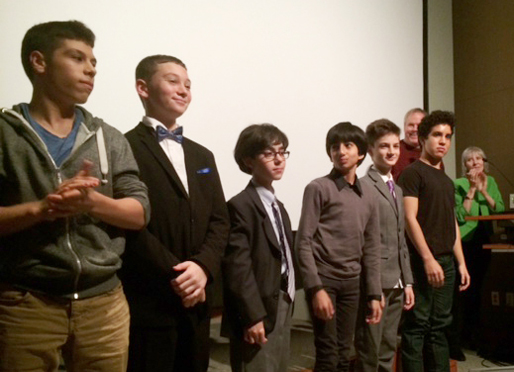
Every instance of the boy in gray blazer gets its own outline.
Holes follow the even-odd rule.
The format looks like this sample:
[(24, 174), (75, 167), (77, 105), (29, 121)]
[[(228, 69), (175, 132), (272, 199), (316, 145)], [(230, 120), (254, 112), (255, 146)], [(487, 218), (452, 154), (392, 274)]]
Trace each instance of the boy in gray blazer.
[(371, 185), (378, 196), (380, 223), (381, 249), (381, 273), (382, 295), (381, 305), (383, 310), (381, 321), (373, 326), (366, 321), (365, 316), (367, 304), (362, 300), (356, 329), (355, 342), (358, 359), (355, 370), (368, 372), (383, 371), (392, 371), (398, 327), (401, 316), (402, 309), (409, 310), (414, 306), (413, 282), (408, 251), (405, 240), (405, 221), (402, 201), (403, 195), (402, 190), (394, 183), (391, 170), (398, 160), (400, 153), (400, 128), (387, 119), (381, 119), (373, 122), (366, 128), (366, 134), (369, 146), (368, 152), (373, 161), (373, 165), (368, 170), (366, 176), (362, 178), (362, 182)]

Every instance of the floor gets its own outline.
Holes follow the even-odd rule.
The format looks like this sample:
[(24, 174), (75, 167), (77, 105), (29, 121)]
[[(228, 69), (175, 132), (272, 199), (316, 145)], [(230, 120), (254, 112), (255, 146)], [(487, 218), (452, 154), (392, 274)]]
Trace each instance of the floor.
[[(304, 321), (295, 321), (293, 327), (291, 337), (291, 358), (288, 372), (305, 371), (313, 368), (314, 363), (314, 349), (312, 332), (309, 323)], [(211, 359), (209, 367), (209, 372), (230, 372), (228, 340), (219, 336), (220, 318), (215, 318), (212, 323), (211, 330)], [(480, 372), (484, 371), (499, 372), (514, 372), (514, 365), (510, 365), (506, 363), (489, 361), (477, 356), (474, 351), (464, 350), (466, 357), (466, 361), (462, 362), (458, 362), (458, 372)]]

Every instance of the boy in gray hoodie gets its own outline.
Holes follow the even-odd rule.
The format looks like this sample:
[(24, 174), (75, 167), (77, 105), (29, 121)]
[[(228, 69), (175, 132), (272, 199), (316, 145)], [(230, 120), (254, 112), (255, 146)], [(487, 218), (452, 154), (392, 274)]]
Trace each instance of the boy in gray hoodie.
[(24, 68), (33, 86), (33, 95), (29, 104), (24, 103), (0, 111), (0, 370), (34, 370), (57, 371), (60, 349), (69, 370), (125, 371), (127, 362), (129, 317), (128, 306), (116, 273), (122, 264), (120, 258), (125, 246), (124, 229), (142, 229), (147, 222), (149, 213), (146, 187), (138, 178), (139, 173), (129, 145), (122, 134), (77, 105), (85, 103), (93, 89), (96, 63), (93, 50), (95, 35), (83, 24), (77, 21), (44, 23), (34, 26), (26, 33), (22, 45), (22, 60)]

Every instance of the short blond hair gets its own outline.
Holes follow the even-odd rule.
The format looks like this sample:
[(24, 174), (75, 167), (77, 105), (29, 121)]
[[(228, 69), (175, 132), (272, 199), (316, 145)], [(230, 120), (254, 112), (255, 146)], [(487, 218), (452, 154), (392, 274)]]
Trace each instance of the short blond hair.
[(466, 148), (463, 152), (461, 157), (462, 165), (462, 174), (465, 178), (467, 171), (466, 163), (472, 155), (477, 154), (483, 158), (484, 162), (484, 172), (488, 174), (489, 168), (489, 164), (488, 164), (486, 156), (484, 152), (481, 148), (475, 146), (471, 146)]
[(427, 114), (428, 113), (424, 110), (420, 108), (414, 108), (410, 110), (405, 114), (404, 121), (404, 125), (406, 125), (409, 117), (413, 114), (416, 113), (420, 113), (426, 116)]

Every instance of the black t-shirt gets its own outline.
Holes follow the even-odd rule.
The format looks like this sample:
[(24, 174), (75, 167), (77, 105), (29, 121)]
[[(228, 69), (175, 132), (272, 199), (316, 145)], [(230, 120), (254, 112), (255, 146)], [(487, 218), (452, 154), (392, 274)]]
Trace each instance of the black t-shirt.
[[(444, 172), (444, 170), (437, 169), (419, 160), (417, 160), (404, 170), (399, 177), (398, 183), (403, 190), (404, 196), (414, 197), (418, 198), (418, 208), (417, 219), (423, 232), (426, 241), (432, 253), (436, 256), (444, 255), (453, 253), (453, 249), (456, 237), (455, 216), (454, 210), (455, 204), (454, 185), (452, 181)], [(415, 248), (409, 240), (409, 248)]]

